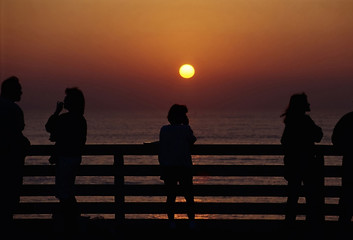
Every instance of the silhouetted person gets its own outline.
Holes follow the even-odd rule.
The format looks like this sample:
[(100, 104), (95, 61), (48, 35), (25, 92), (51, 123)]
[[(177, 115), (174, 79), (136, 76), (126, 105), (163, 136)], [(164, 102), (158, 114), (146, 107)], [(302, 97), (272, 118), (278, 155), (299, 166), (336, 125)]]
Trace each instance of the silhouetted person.
[(323, 209), (324, 200), (323, 193), (323, 158), (317, 158), (315, 151), (315, 142), (320, 142), (323, 136), (322, 129), (314, 123), (310, 116), (305, 113), (310, 111), (310, 106), (305, 93), (292, 95), (285, 113), (283, 113), (285, 127), (281, 139), (281, 143), (284, 148), (284, 164), (285, 174), (284, 176), (288, 183), (287, 187), (288, 194), (285, 219), (287, 223), (291, 224), (296, 220), (298, 201), (300, 195), (302, 183), (306, 202), (306, 210), (307, 212), (306, 219), (309, 223), (318, 224), (324, 220)]
[(3, 81), (1, 86), (0, 105), (0, 154), (1, 168), (2, 170), (0, 174), (1, 182), (1, 219), (1, 223), (5, 231), (11, 231), (12, 225), (13, 214), (18, 205), (20, 198), (20, 194), (23, 178), (23, 169), (25, 157), (28, 153), (30, 145), (29, 141), (22, 133), (25, 127), (24, 116), (22, 109), (14, 102), (18, 102), (21, 100), (22, 88), (17, 77), (13, 76)]
[(168, 113), (168, 117), (169, 125), (164, 125), (160, 130), (159, 141), (160, 141), (158, 158), (162, 171), (161, 178), (164, 182), (167, 193), (167, 213), (171, 228), (175, 228), (174, 216), (175, 212), (175, 203), (177, 195), (177, 188), (178, 182), (186, 201), (188, 209), (187, 215), (190, 221), (189, 225), (192, 229), (195, 223), (194, 222), (195, 217), (194, 208), (193, 181), (191, 149), (192, 145), (195, 143), (196, 139), (190, 126), (189, 125), (189, 120), (187, 116), (188, 108), (184, 105), (173, 104)]
[[(53, 115), (50, 116), (45, 126), (46, 130), (50, 133), (50, 141), (55, 142), (54, 152), (50, 159), (51, 164), (56, 164), (56, 176), (55, 180), (56, 188), (56, 196), (60, 202), (59, 210), (53, 214), (53, 218), (64, 223), (64, 233), (75, 233), (78, 229), (78, 219), (80, 215), (77, 205), (74, 188), (76, 175), (82, 159), (82, 152), (86, 142), (87, 128), (86, 118), (84, 117), (85, 101), (82, 91), (77, 88), (67, 88), (65, 91), (66, 96), (63, 102), (57, 102), (56, 109)], [(64, 107), (68, 111), (64, 113), (61, 113)]]
[(337, 152), (343, 155), (342, 162), (342, 176), (341, 181), (342, 185), (342, 190), (339, 202), (340, 208), (339, 222), (343, 224), (347, 224), (351, 222), (352, 217), (353, 213), (353, 112), (349, 112), (342, 117), (337, 123), (334, 128), (331, 138), (334, 147)]

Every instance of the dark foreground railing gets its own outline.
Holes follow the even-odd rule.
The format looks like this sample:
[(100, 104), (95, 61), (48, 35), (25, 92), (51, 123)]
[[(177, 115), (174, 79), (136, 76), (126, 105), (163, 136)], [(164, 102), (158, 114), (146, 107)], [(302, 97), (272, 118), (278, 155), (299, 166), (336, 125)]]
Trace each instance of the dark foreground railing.
[[(210, 164), (205, 164), (201, 162), (194, 166), (195, 176), (217, 177), (220, 181), (210, 184), (195, 184), (195, 195), (206, 200), (197, 200), (196, 205), (196, 214), (209, 215), (236, 216), (253, 216), (249, 218), (270, 218), (283, 219), (286, 196), (285, 181), (281, 181), (283, 174), (283, 164), (252, 164), (250, 160), (245, 164), (228, 165)], [(164, 197), (159, 201), (126, 201), (126, 197), (164, 196), (163, 183), (156, 184), (140, 183), (126, 184), (126, 176), (159, 176), (160, 172), (157, 160), (154, 165), (148, 164), (126, 164), (123, 159), (128, 156), (154, 156), (158, 154), (158, 144), (123, 144), (119, 145), (87, 145), (83, 154), (88, 156), (109, 155), (115, 157), (112, 165), (81, 165), (79, 176), (86, 176), (111, 177), (114, 179), (111, 184), (77, 184), (77, 196), (112, 196), (113, 201), (99, 201), (95, 202), (87, 201), (78, 203), (83, 214), (113, 214), (117, 222), (125, 222), (127, 214), (135, 215), (148, 214), (149, 218), (154, 214), (161, 214), (165, 215), (166, 211)], [(199, 156), (205, 155), (216, 156), (226, 155), (232, 158), (240, 159), (251, 156), (275, 156), (281, 160), (283, 154), (282, 147), (278, 145), (220, 145), (214, 144), (206, 145), (194, 145), (193, 154)], [(26, 215), (51, 214), (57, 202), (38, 200), (38, 197), (49, 197), (54, 195), (54, 184), (30, 183), (23, 186), (22, 197), (34, 197), (29, 201), (22, 201), (17, 212), (17, 217), (21, 219)], [(324, 212), (327, 218), (338, 216), (338, 208), (337, 204), (340, 190), (340, 185), (325, 184), (325, 197), (334, 201), (326, 201)], [(55, 175), (55, 166), (47, 164), (48, 165), (25, 165), (25, 177), (42, 177)], [(31, 150), (30, 157), (49, 156), (52, 151), (53, 145), (34, 145)], [(335, 165), (326, 165), (324, 170), (326, 179), (340, 178), (340, 164)], [(338, 162), (342, 158), (333, 151), (332, 146), (324, 145), (318, 145), (317, 150), (326, 157), (336, 156)], [(276, 178), (280, 184), (267, 184), (266, 181), (242, 184), (242, 178)], [(180, 202), (177, 209), (178, 213), (186, 213), (185, 203)], [(206, 197), (219, 197), (217, 201), (209, 201)], [(305, 214), (304, 205), (300, 204), (300, 213)], [(235, 177), (239, 179), (235, 185), (231, 179)], [(236, 197), (242, 201), (228, 200)], [(280, 200), (273, 201), (276, 197)], [(262, 198), (266, 200), (257, 201)]]

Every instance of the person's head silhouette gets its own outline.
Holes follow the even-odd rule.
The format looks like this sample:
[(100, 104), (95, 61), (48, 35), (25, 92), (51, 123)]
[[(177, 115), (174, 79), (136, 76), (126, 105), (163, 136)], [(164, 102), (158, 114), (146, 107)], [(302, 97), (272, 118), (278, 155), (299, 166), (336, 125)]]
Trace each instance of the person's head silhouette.
[(293, 112), (299, 112), (301, 113), (310, 111), (310, 105), (308, 101), (307, 96), (305, 93), (301, 93), (299, 94), (295, 94), (291, 96), (289, 104), (289, 110)]
[(22, 88), (18, 78), (14, 76), (12, 76), (3, 81), (2, 85), (1, 86), (1, 97), (3, 97), (10, 100), (10, 101), (17, 102), (21, 100), (22, 90)]
[(188, 111), (187, 107), (184, 105), (183, 105), (176, 104), (172, 105), (168, 113), (168, 114), (167, 118), (171, 125), (183, 124), (187, 125), (189, 124), (189, 120), (186, 114)]
[(68, 110), (69, 112), (76, 113), (83, 115), (84, 114), (85, 106), (85, 99), (83, 94), (82, 91), (77, 88), (68, 88), (65, 90), (66, 96), (64, 100), (64, 108)]
[(295, 116), (305, 114), (305, 112), (309, 112), (310, 110), (310, 105), (308, 101), (307, 96), (305, 93), (300, 93), (296, 94), (293, 94), (290, 99), (288, 106), (285, 112), (285, 113), (282, 114), (282, 116), (286, 116), (290, 115), (291, 116)]

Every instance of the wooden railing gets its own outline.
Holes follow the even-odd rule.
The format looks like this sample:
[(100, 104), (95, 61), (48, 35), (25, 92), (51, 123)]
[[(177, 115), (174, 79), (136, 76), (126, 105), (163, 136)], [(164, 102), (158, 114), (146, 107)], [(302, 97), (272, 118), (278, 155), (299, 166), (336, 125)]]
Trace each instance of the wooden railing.
[[(85, 156), (101, 156), (105, 155), (113, 156), (114, 160), (111, 165), (89, 165), (81, 164), (79, 176), (93, 176), (110, 177), (114, 179), (111, 184), (77, 184), (77, 196), (112, 196), (113, 201), (85, 202), (80, 202), (80, 208), (83, 214), (113, 214), (117, 222), (125, 222), (127, 214), (137, 215), (142, 214), (166, 214), (163, 184), (126, 184), (126, 176), (159, 176), (160, 172), (157, 160), (154, 164), (126, 164), (124, 157), (129, 156), (154, 156), (158, 154), (158, 144), (121, 144), (117, 145), (87, 145), (84, 151)], [(238, 183), (234, 184), (230, 181), (226, 184), (215, 183), (211, 184), (195, 184), (195, 197), (222, 197), (217, 202), (198, 200), (195, 206), (197, 214), (215, 214), (232, 216), (237, 215), (269, 216), (277, 215), (279, 219), (283, 216), (286, 197), (286, 188), (285, 181), (281, 184), (244, 184)], [(202, 160), (194, 166), (195, 176), (219, 177), (223, 182), (230, 178), (236, 177), (241, 178), (249, 177), (254, 178), (265, 177), (283, 179), (283, 164), (251, 164), (251, 159), (245, 164), (202, 164)], [(276, 156), (278, 160), (282, 158), (283, 152), (281, 145), (231, 145), (203, 144), (194, 146), (192, 154), (196, 156), (210, 155), (215, 156), (225, 155), (239, 159), (251, 156)], [(51, 214), (57, 202), (33, 201), (22, 201), (17, 212), (18, 216), (38, 214)], [(36, 197), (41, 196), (46, 197), (54, 195), (54, 184), (30, 183), (23, 186), (22, 197)], [(25, 177), (55, 176), (55, 165), (48, 164), (38, 165), (25, 165)], [(33, 159), (38, 156), (49, 156), (52, 151), (53, 145), (33, 145), (29, 157)], [(324, 166), (325, 178), (340, 178), (340, 164)], [(144, 202), (126, 201), (128, 196), (162, 196), (161, 201)], [(325, 198), (339, 198), (340, 185), (325, 185)], [(338, 162), (341, 158), (334, 152), (332, 146), (326, 145), (318, 145), (316, 150), (326, 157), (331, 156), (337, 156)], [(337, 202), (332, 204), (328, 201), (325, 205), (325, 216), (338, 216)], [(245, 201), (248, 197), (261, 198), (280, 198), (280, 201)], [(179, 202), (177, 209), (178, 213), (185, 213), (185, 203)], [(241, 197), (244, 201), (227, 201), (227, 198)], [(305, 214), (303, 204), (301, 204), (300, 213)]]

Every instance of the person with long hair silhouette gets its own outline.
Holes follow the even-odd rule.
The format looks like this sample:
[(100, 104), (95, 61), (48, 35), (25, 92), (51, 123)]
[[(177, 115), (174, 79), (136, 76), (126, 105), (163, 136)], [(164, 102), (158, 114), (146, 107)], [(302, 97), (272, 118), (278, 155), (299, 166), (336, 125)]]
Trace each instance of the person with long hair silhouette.
[(342, 116), (336, 124), (333, 131), (331, 138), (334, 148), (339, 154), (342, 154), (342, 168), (341, 185), (342, 189), (341, 194), (339, 201), (340, 211), (339, 218), (339, 222), (345, 227), (350, 225), (353, 214), (353, 112), (349, 112)]
[[(65, 92), (66, 96), (63, 102), (57, 102), (56, 109), (53, 115), (50, 116), (45, 126), (46, 130), (50, 133), (50, 141), (55, 142), (54, 151), (50, 159), (51, 164), (56, 164), (56, 173), (55, 182), (56, 190), (55, 195), (59, 200), (59, 210), (52, 216), (57, 219), (61, 219), (64, 224), (64, 233), (76, 233), (78, 229), (78, 219), (80, 215), (77, 205), (74, 188), (75, 180), (77, 172), (82, 160), (82, 152), (86, 142), (87, 130), (87, 124), (84, 116), (85, 100), (82, 91), (77, 88), (66, 88)], [(68, 111), (67, 112), (61, 113), (64, 108)]]
[(176, 226), (174, 219), (175, 209), (175, 204), (177, 193), (177, 188), (178, 182), (186, 200), (187, 208), (188, 209), (187, 214), (190, 221), (189, 224), (190, 229), (195, 227), (195, 222), (193, 186), (193, 181), (191, 149), (192, 145), (195, 143), (196, 139), (190, 126), (189, 125), (189, 120), (187, 116), (188, 109), (185, 105), (173, 104), (168, 113), (168, 120), (170, 124), (162, 126), (159, 137), (159, 150), (158, 159), (162, 170), (161, 177), (165, 185), (167, 193), (167, 212), (170, 228), (175, 228)]
[(1, 205), (1, 224), (4, 228), (4, 231), (10, 231), (13, 226), (13, 214), (19, 203), (20, 199), (20, 192), (23, 181), (23, 170), (26, 154), (27, 156), (30, 146), (30, 141), (22, 134), (25, 127), (24, 115), (22, 109), (15, 103), (21, 101), (22, 91), (22, 87), (17, 77), (13, 76), (4, 80), (1, 85), (0, 104), (0, 157), (2, 168), (0, 175), (1, 189), (2, 193), (0, 207)]
[(322, 195), (323, 179), (322, 171), (323, 167), (323, 158), (316, 158), (315, 143), (320, 142), (323, 136), (322, 130), (312, 119), (306, 112), (310, 112), (310, 106), (306, 93), (299, 93), (291, 96), (288, 107), (283, 114), (285, 127), (281, 139), (281, 143), (284, 149), (284, 176), (287, 181), (287, 187), (288, 191), (285, 221), (290, 224), (295, 222), (298, 211), (298, 202), (302, 186), (303, 186), (304, 194), (306, 202), (306, 211), (307, 209), (306, 220), (311, 224), (317, 224), (323, 221), (323, 217), (322, 208), (324, 199)]

